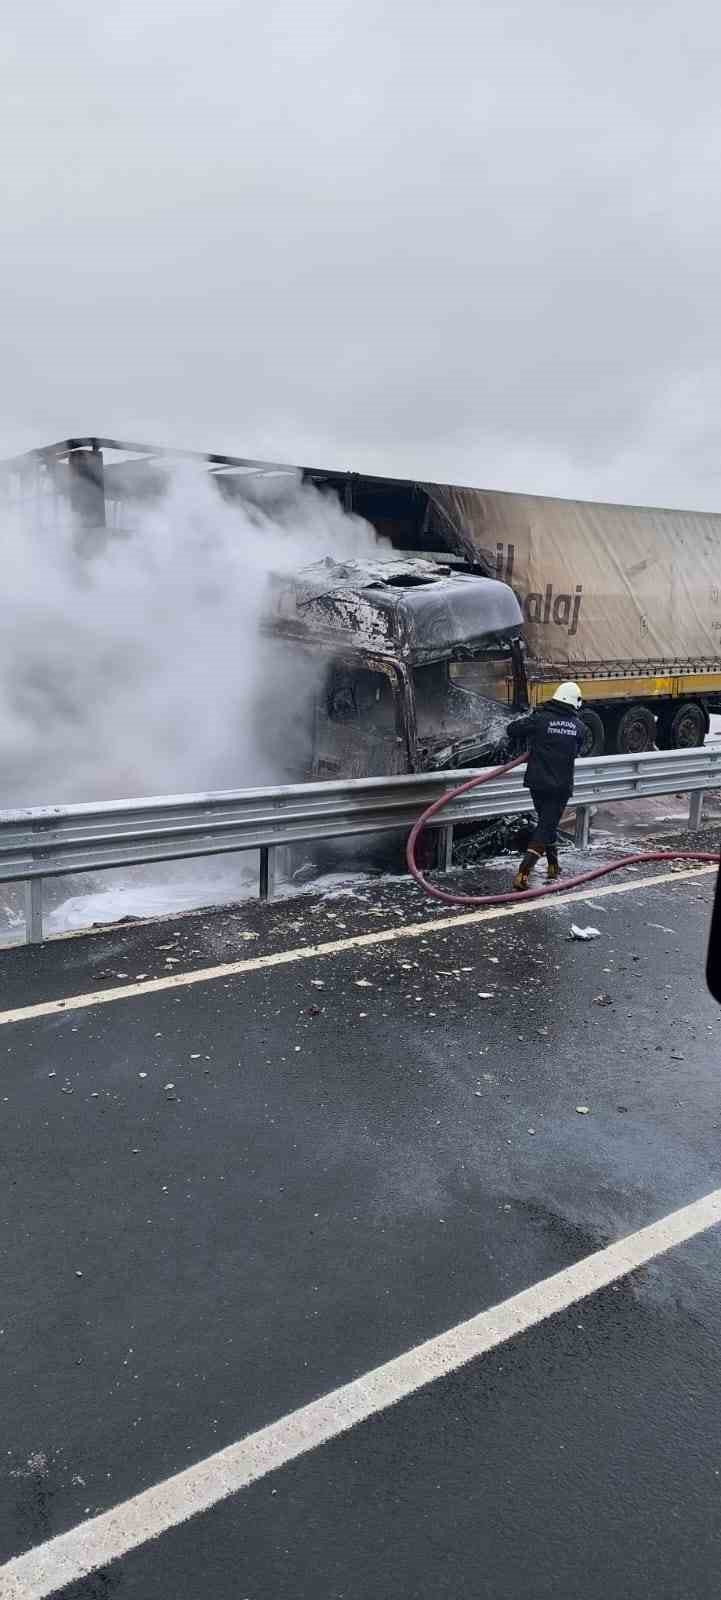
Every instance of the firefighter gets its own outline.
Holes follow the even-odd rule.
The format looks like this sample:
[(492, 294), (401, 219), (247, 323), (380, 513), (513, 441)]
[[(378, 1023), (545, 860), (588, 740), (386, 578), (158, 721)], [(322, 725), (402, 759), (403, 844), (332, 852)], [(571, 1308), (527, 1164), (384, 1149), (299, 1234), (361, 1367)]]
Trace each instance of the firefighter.
[(587, 731), (580, 714), (582, 698), (578, 683), (565, 682), (560, 684), (553, 697), (529, 714), (514, 721), (509, 727), (509, 740), (512, 750), (526, 744), (529, 754), (524, 783), (530, 790), (538, 821), (536, 829), (513, 882), (514, 891), (528, 890), (530, 874), (545, 852), (548, 864), (547, 879), (552, 882), (559, 877), (557, 838), (558, 826), (572, 792), (575, 760), (582, 748)]

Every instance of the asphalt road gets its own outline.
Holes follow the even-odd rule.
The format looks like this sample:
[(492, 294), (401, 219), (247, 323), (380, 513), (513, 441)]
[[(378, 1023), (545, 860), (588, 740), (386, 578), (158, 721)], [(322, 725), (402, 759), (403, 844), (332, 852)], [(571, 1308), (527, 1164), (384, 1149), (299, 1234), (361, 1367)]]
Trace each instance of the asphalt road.
[[(3, 1139), (2, 1231), (0, 1561), (33, 1548), (413, 1347), (719, 1186), (719, 1012), (703, 989), (703, 953), (714, 881), (706, 875), (648, 886), (639, 870), (630, 891), (447, 928), (447, 915), (407, 884), (366, 890), (364, 899), (308, 900), (114, 931), (4, 955), (2, 1011), (137, 985), (126, 997), (0, 1025)], [(574, 1305), (65, 1590), (71, 1598), (244, 1600), (544, 1596), (711, 1597), (719, 1588), (721, 1464), (719, 1230), (709, 1231)], [(149, 993), (143, 984), (242, 960), (252, 969)], [(602, 930), (591, 944), (568, 943), (571, 920)], [(388, 942), (349, 948), (352, 937), (387, 930)], [(254, 963), (302, 952), (273, 966)]]

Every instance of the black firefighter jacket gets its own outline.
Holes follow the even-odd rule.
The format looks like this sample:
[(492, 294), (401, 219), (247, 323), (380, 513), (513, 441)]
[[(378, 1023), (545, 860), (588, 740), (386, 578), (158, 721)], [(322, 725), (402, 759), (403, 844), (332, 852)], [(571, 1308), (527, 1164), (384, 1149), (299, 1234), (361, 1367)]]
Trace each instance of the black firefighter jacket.
[(530, 753), (523, 784), (533, 791), (554, 791), (568, 795), (572, 793), (575, 760), (583, 745), (586, 735), (585, 724), (570, 706), (550, 700), (546, 702), (531, 713), (516, 720), (509, 726), (509, 738), (512, 748), (519, 749), (525, 744)]

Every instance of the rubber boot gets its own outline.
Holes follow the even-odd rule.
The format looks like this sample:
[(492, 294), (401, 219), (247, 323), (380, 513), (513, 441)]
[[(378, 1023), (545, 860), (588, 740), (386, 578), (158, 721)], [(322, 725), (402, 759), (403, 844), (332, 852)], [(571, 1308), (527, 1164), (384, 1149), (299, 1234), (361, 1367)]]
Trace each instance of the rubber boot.
[(558, 857), (558, 851), (556, 846), (548, 846), (546, 852), (548, 862), (547, 881), (551, 882), (557, 880), (560, 874), (560, 867)]
[(529, 847), (514, 878), (512, 886), (514, 891), (522, 892), (528, 889), (530, 876), (540, 858), (541, 852)]

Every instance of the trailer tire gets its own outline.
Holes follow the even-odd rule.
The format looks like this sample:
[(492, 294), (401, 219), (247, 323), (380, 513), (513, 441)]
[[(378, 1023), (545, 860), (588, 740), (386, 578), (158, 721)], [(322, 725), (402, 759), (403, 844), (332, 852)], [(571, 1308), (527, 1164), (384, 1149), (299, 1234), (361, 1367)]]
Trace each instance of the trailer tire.
[(671, 747), (676, 748), (691, 748), (703, 745), (708, 727), (707, 715), (703, 707), (694, 701), (685, 701), (679, 706), (671, 720), (670, 729)]
[(597, 757), (603, 755), (606, 744), (606, 732), (603, 721), (597, 712), (589, 708), (584, 708), (581, 713), (582, 720), (586, 726), (587, 733), (580, 753), (581, 757)]
[(643, 704), (633, 704), (621, 716), (616, 729), (615, 746), (617, 754), (639, 754), (653, 749), (656, 736), (656, 725), (653, 713)]

